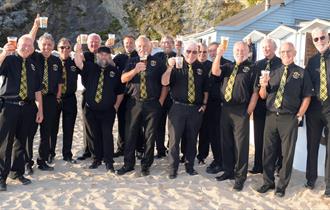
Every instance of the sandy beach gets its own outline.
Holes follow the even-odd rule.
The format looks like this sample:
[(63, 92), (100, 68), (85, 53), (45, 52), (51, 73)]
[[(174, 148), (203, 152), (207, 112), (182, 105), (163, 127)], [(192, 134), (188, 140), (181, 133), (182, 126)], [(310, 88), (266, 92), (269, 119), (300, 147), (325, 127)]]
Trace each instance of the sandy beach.
[[(136, 171), (123, 176), (106, 173), (104, 165), (95, 170), (87, 169), (92, 160), (80, 162), (74, 165), (64, 162), (61, 156), (62, 140), (62, 130), (60, 129), (57, 148), (57, 154), (54, 164), (55, 172), (43, 172), (34, 168), (35, 173), (27, 178), (32, 178), (32, 185), (24, 186), (8, 178), (8, 191), (0, 193), (0, 209), (122, 209), (229, 209), (330, 209), (330, 200), (322, 197), (325, 188), (323, 176), (319, 178), (313, 191), (304, 188), (305, 173), (294, 170), (285, 198), (277, 198), (272, 191), (262, 196), (254, 190), (262, 183), (262, 175), (249, 175), (242, 192), (237, 193), (232, 190), (233, 181), (218, 182), (214, 179), (214, 175), (210, 175), (205, 172), (206, 165), (195, 165), (199, 175), (191, 177), (185, 173), (183, 165), (181, 165), (177, 179), (171, 181), (167, 177), (167, 159), (155, 160), (154, 164), (151, 169), (151, 175), (147, 177), (139, 177), (140, 163), (137, 162)], [(81, 109), (79, 111), (74, 134), (73, 153), (75, 157), (83, 150)], [(117, 158), (114, 167), (119, 168), (123, 162), (123, 158)], [(35, 140), (34, 149), (36, 158), (39, 138), (38, 134)], [(253, 147), (250, 147), (250, 168), (253, 160)], [(117, 125), (114, 129), (114, 137), (117, 138)], [(207, 164), (212, 161), (210, 153)]]

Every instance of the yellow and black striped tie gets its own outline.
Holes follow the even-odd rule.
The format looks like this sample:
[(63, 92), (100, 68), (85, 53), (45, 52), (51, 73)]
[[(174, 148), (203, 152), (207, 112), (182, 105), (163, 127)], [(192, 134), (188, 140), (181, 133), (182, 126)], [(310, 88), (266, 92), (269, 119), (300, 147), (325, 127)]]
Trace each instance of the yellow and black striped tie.
[(194, 76), (192, 66), (191, 64), (187, 65), (189, 66), (188, 73), (188, 99), (189, 103), (194, 103), (195, 101), (195, 89)]
[(285, 88), (285, 86), (287, 78), (288, 70), (288, 66), (285, 66), (283, 73), (281, 78), (279, 87), (277, 91), (274, 103), (274, 107), (277, 109), (281, 107), (283, 99), (283, 95)]
[(63, 82), (62, 90), (62, 94), (63, 96), (66, 92), (67, 88), (67, 73), (65, 65), (65, 63), (66, 62), (62, 61), (62, 67), (63, 65), (62, 72), (63, 70), (62, 74)]
[(267, 60), (267, 64), (265, 68), (266, 71), (270, 71), (270, 60)]
[(100, 73), (98, 84), (95, 97), (95, 101), (96, 103), (100, 103), (101, 99), (102, 101), (103, 89), (104, 75), (104, 71), (106, 70), (102, 69)]
[(44, 70), (43, 81), (43, 85), (42, 94), (44, 94), (44, 95), (48, 93), (48, 62), (46, 58), (45, 57), (44, 66)]
[(323, 101), (327, 100), (328, 96), (327, 85), (327, 80), (326, 63), (324, 57), (325, 56), (321, 56), (320, 63), (320, 93), (319, 93), (321, 101)]
[(27, 74), (26, 65), (26, 61), (24, 58), (22, 64), (21, 79), (20, 84), (19, 97), (22, 99), (20, 100), (25, 100), (27, 97)]
[(146, 99), (148, 95), (147, 94), (146, 79), (146, 71), (141, 71), (140, 74), (140, 98), (145, 99)]
[(225, 95), (224, 97), (227, 103), (228, 102), (232, 99), (232, 94), (235, 81), (236, 76), (238, 71), (238, 64), (236, 64), (228, 80), (227, 85), (225, 89)]

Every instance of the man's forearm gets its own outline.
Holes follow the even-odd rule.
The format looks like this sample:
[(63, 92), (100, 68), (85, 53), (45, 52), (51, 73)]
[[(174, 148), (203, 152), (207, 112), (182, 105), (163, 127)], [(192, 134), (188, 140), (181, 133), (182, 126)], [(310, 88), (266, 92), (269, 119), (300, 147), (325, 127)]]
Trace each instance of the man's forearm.
[(121, 79), (122, 83), (126, 83), (132, 80), (134, 76), (138, 73), (136, 69), (135, 68), (127, 72), (122, 74)]
[(305, 113), (310, 103), (311, 99), (311, 97), (305, 97), (302, 102), (300, 106), (299, 110), (297, 114), (297, 116), (301, 116), (302, 117)]
[(162, 85), (167, 86), (169, 85), (170, 81), (170, 77), (172, 69), (172, 67), (168, 67), (168, 68), (163, 74), (161, 80)]
[(169, 87), (165, 86), (163, 86), (161, 91), (161, 95), (160, 96), (159, 101), (163, 104), (167, 96), (169, 91)]

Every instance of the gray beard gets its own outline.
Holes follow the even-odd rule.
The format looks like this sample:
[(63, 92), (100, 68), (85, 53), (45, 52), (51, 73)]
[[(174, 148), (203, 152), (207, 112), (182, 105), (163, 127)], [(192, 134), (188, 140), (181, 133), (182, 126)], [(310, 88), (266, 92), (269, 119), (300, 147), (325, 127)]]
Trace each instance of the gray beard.
[(101, 67), (104, 68), (108, 66), (110, 64), (106, 61), (102, 60), (97, 60), (97, 64)]

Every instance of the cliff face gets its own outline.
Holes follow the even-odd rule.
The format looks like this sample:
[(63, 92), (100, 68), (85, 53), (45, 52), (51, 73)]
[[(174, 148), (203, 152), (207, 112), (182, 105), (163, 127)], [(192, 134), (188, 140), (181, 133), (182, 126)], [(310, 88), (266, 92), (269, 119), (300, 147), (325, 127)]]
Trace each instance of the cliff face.
[[(118, 38), (125, 34), (145, 34), (155, 39), (164, 34), (170, 34), (172, 35), (189, 33), (203, 30), (214, 25), (217, 18), (221, 14), (221, 10), (224, 0), (125, 0), (0, 0), (0, 20), (1, 32), (0, 41), (1, 45), (5, 44), (7, 35), (14, 35), (18, 36), (29, 32), (37, 13), (49, 17), (49, 27), (45, 30), (39, 30), (40, 34), (47, 31), (54, 35), (55, 39), (57, 40), (64, 36), (74, 40), (78, 34), (95, 32), (101, 34), (102, 38), (106, 39), (108, 33), (116, 33)], [(227, 0), (227, 2), (235, 2), (241, 9), (242, 5), (234, 0)]]

